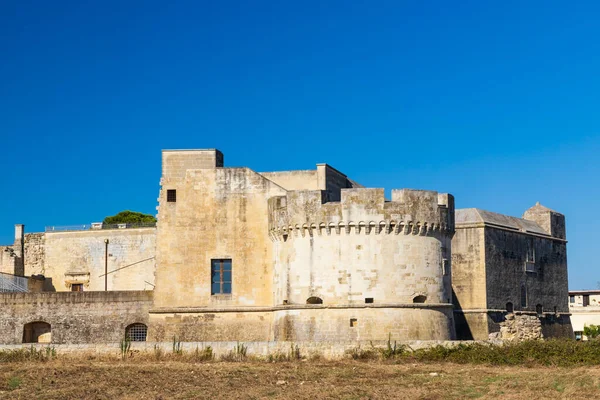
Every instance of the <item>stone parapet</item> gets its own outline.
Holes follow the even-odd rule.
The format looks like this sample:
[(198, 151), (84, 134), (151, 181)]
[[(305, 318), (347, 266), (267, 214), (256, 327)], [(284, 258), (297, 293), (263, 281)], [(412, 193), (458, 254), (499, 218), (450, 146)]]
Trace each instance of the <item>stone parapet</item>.
[(280, 240), (295, 236), (344, 234), (393, 234), (432, 235), (437, 232), (450, 233), (454, 231), (454, 198), (448, 194), (439, 194), (434, 191), (427, 191), (404, 189), (392, 191), (392, 201), (385, 201), (384, 189), (353, 188), (355, 189), (341, 189), (341, 202), (327, 202), (325, 191), (291, 191), (285, 196), (277, 196), (269, 199), (269, 229), (273, 240)]

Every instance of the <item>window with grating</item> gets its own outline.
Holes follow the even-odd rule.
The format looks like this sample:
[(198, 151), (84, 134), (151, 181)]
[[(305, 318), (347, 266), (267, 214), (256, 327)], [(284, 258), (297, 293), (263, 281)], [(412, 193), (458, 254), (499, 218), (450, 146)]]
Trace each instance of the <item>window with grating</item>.
[(168, 189), (170, 190), (167, 190), (167, 202), (176, 202), (176, 190), (172, 189)]
[(146, 341), (147, 333), (147, 325), (140, 323), (134, 323), (136, 324), (129, 325), (126, 329), (126, 336), (132, 341)]

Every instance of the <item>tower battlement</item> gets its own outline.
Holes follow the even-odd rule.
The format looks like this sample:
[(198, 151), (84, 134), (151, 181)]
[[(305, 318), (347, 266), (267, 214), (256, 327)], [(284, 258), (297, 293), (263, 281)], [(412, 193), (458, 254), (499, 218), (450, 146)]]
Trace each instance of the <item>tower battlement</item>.
[(347, 234), (397, 234), (430, 235), (439, 232), (454, 232), (454, 200), (452, 195), (439, 193), (435, 191), (400, 189), (392, 191), (392, 201), (385, 201), (384, 189), (376, 188), (341, 189), (341, 202), (325, 202), (326, 196), (323, 191), (291, 191), (285, 196), (279, 196), (269, 199), (269, 228), (272, 238), (276, 240), (290, 235), (339, 234), (343, 231)]

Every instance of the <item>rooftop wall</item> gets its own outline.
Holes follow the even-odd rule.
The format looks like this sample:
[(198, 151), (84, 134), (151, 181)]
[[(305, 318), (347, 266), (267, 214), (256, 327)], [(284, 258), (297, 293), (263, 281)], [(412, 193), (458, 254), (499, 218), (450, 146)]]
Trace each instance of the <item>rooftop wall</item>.
[(108, 229), (81, 231), (55, 232), (42, 234), (27, 234), (25, 238), (25, 263), (26, 275), (43, 275), (47, 278), (45, 285), (45, 291), (70, 291), (72, 283), (84, 283), (84, 291), (104, 290), (105, 256), (105, 240), (108, 240), (108, 290), (152, 290), (154, 284), (155, 266), (156, 228), (141, 228), (137, 229)]
[(187, 170), (223, 167), (224, 163), (223, 155), (219, 150), (213, 149), (200, 149), (196, 150), (163, 150), (162, 155), (162, 176), (165, 178), (183, 178)]

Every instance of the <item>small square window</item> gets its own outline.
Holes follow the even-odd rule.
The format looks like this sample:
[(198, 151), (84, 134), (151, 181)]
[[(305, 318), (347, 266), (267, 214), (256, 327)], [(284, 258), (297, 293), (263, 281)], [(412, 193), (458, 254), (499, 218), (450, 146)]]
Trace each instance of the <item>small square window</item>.
[(71, 291), (76, 292), (82, 292), (83, 290), (83, 284), (72, 284), (71, 287)]
[(167, 190), (167, 202), (176, 202), (176, 190), (174, 189), (171, 189)]
[(351, 318), (350, 321), (350, 327), (356, 327), (357, 325), (357, 319), (355, 318)]

